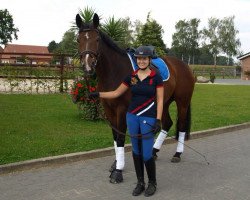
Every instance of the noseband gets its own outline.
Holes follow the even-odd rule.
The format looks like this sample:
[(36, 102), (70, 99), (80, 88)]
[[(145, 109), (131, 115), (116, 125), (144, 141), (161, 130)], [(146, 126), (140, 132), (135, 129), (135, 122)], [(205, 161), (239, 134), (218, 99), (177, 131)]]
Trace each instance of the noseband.
[[(80, 52), (79, 54), (80, 58), (84, 57), (85, 56), (88, 54), (91, 57), (95, 59), (95, 62), (91, 64), (93, 65), (91, 67), (95, 68), (99, 59), (99, 42), (98, 40), (97, 46), (97, 50), (96, 52), (91, 50), (85, 50)], [(85, 29), (81, 31), (78, 33), (82, 32), (95, 31), (96, 31), (99, 37), (99, 31), (96, 29)], [(82, 60), (81, 58), (80, 61), (83, 68), (84, 67), (84, 63), (83, 65)]]

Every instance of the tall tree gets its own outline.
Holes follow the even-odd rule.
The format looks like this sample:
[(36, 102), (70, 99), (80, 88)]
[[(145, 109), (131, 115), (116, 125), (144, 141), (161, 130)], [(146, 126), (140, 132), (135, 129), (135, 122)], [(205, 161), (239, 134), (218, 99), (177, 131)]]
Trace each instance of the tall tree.
[(192, 18), (194, 19), (189, 20), (188, 35), (189, 33), (189, 43), (190, 43), (188, 48), (189, 50), (189, 62), (187, 63), (190, 63), (190, 59), (191, 55), (193, 59), (193, 65), (194, 63), (194, 58), (196, 54), (197, 54), (199, 50), (199, 46), (200, 32), (198, 29), (198, 28), (200, 21), (200, 20), (196, 18)]
[(237, 38), (237, 33), (238, 35), (239, 31), (235, 29), (234, 20), (235, 16), (230, 16), (232, 17), (225, 17), (225, 18), (221, 20), (220, 28), (219, 31), (222, 43), (221, 44), (222, 51), (227, 55), (227, 65), (229, 65), (229, 62), (232, 57), (237, 55), (239, 52), (239, 48), (241, 45), (239, 38)]
[(218, 55), (221, 51), (221, 46), (220, 29), (220, 20), (212, 17), (208, 19), (208, 28), (204, 28), (203, 31), (204, 44), (203, 45), (208, 47), (213, 56), (214, 62), (215, 67), (217, 63), (217, 57)]
[(166, 54), (166, 46), (162, 38), (162, 35), (164, 32), (161, 25), (157, 23), (158, 22), (150, 17), (150, 11), (147, 16), (147, 18), (146, 23), (142, 26), (141, 30), (138, 35), (136, 39), (136, 44), (139, 45), (151, 45), (155, 46), (157, 54), (159, 55), (163, 55)]
[(122, 25), (124, 29), (125, 33), (124, 38), (124, 42), (123, 46), (127, 48), (128, 47), (129, 47), (133, 44), (134, 40), (133, 33), (133, 28), (132, 30), (133, 26), (132, 23), (129, 17), (125, 17), (127, 18), (121, 19)]
[(181, 57), (182, 60), (184, 60), (184, 54), (188, 52), (188, 33), (187, 35), (188, 29), (188, 22), (185, 20), (180, 20), (176, 23), (175, 27), (176, 31), (172, 36), (172, 48), (175, 53), (177, 57)]
[(188, 56), (188, 64), (190, 64), (191, 57), (193, 57), (193, 64), (194, 62), (194, 58), (195, 54), (197, 54), (199, 47), (199, 40), (200, 36), (199, 35), (200, 31), (198, 31), (198, 27), (200, 22), (200, 20), (196, 18), (187, 21), (185, 20), (181, 20), (177, 22), (175, 26), (177, 32), (173, 34), (172, 39), (173, 39), (172, 44), (173, 50), (179, 55), (178, 58), (181, 55), (182, 60), (184, 60), (184, 56)]
[(17, 33), (19, 30), (20, 29), (16, 28), (13, 22), (13, 18), (11, 14), (9, 13), (7, 9), (3, 9), (5, 10), (0, 10), (0, 44), (6, 45), (8, 42), (12, 42), (13, 39), (18, 39), (18, 37)]
[(58, 48), (56, 50), (57, 53), (64, 53), (75, 54), (77, 51), (77, 42), (75, 32), (72, 30), (67, 30), (69, 31), (65, 32), (62, 40), (59, 44)]

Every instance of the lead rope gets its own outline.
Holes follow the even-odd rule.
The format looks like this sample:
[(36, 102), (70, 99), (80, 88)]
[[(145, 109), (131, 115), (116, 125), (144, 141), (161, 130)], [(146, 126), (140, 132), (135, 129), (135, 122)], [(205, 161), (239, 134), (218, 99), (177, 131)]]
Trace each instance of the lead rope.
[[(182, 144), (195, 152), (204, 158), (204, 159), (208, 166), (210, 164), (207, 160), (205, 155), (204, 155), (195, 149), (188, 145), (182, 142), (178, 141), (178, 142), (182, 143)], [(154, 126), (146, 122), (146, 120), (145, 120), (142, 122), (152, 127), (153, 129)], [(168, 136), (166, 137), (171, 137), (172, 139), (176, 139), (172, 136)]]
[[(126, 136), (127, 134), (119, 130), (114, 126), (111, 123), (103, 113), (100, 109), (101, 108), (97, 105), (97, 101), (95, 99), (91, 98), (91, 101), (92, 99), (98, 112), (99, 114), (100, 112), (101, 117), (110, 127), (112, 129), (118, 134), (121, 135)], [(128, 135), (130, 138), (147, 139), (154, 138), (154, 136), (147, 135), (150, 133), (153, 133), (151, 132), (155, 129), (153, 129), (149, 131), (142, 135), (143, 134), (138, 134), (132, 135), (128, 134)], [(84, 78), (87, 88), (89, 88), (89, 83), (87, 77), (84, 77)], [(88, 94), (90, 93), (88, 89), (87, 91), (87, 98), (89, 98)]]

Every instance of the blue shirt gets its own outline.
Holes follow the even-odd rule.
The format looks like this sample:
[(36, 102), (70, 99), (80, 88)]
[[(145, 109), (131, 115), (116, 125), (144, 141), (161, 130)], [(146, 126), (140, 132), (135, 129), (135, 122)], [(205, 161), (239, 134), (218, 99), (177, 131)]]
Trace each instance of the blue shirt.
[(132, 97), (128, 110), (128, 112), (136, 115), (139, 116), (151, 117), (156, 118), (157, 112), (156, 93), (156, 89), (159, 87), (163, 87), (163, 82), (162, 78), (160, 74), (156, 73), (156, 71), (152, 69), (151, 70), (151, 74), (141, 81), (138, 76), (138, 73), (139, 69), (134, 72), (131, 75), (127, 76), (123, 82), (126, 86), (131, 88)]

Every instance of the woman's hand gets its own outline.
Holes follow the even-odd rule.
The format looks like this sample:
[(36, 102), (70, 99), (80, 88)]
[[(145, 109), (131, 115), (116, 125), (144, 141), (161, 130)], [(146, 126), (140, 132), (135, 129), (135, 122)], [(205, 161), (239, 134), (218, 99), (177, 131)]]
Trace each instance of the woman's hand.
[(161, 120), (157, 119), (156, 120), (154, 127), (153, 133), (156, 134), (159, 132), (160, 132), (161, 128)]
[(88, 96), (90, 99), (94, 99), (99, 98), (100, 94), (99, 92), (90, 92), (88, 95)]

